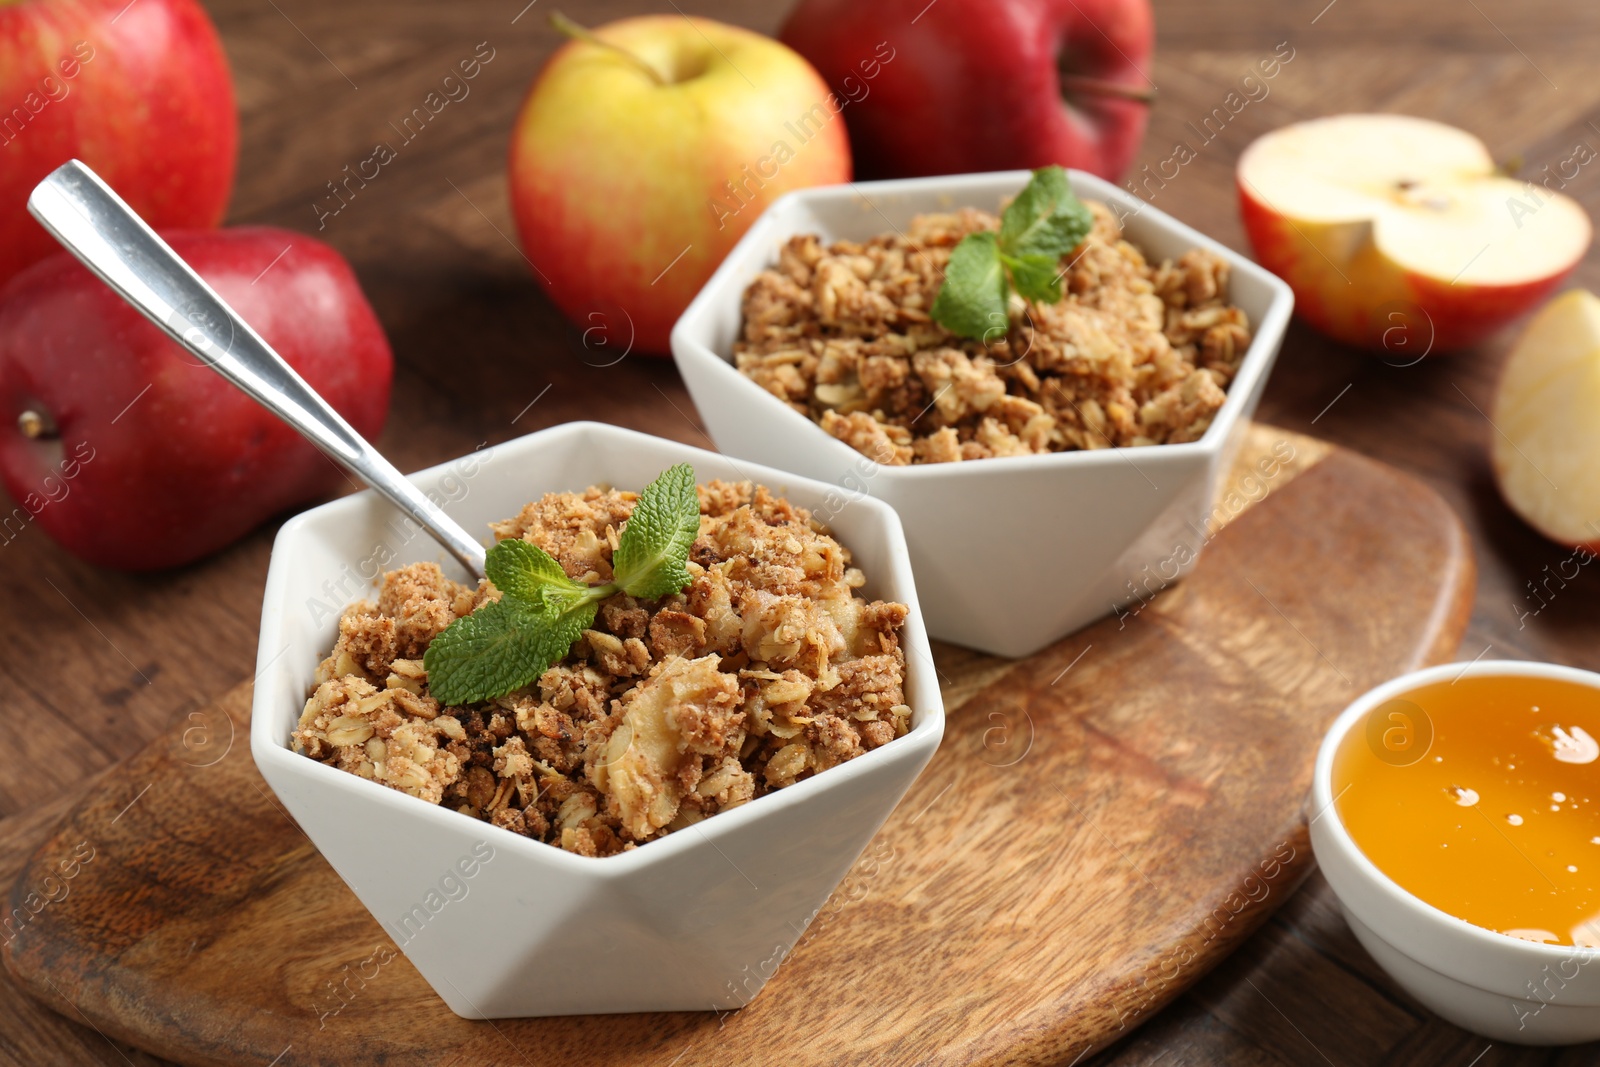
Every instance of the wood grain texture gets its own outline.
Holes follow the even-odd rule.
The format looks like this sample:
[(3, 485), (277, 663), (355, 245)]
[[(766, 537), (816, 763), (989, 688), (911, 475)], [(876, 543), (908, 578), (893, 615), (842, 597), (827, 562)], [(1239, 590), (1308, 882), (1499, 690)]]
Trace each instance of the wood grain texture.
[[(339, 0), (207, 0), (234, 69), (242, 120), (242, 157), (229, 222), (283, 225), (315, 233), (350, 257), (392, 340), (398, 360), (391, 425), (378, 443), (404, 469), (415, 469), (570, 418), (596, 418), (705, 446), (693, 407), (671, 366), (630, 358), (608, 367), (540, 295), (514, 245), (503, 174), (509, 123), (532, 75), (560, 41), (526, 0)], [(1600, 148), (1599, 6), (1564, 0), (1304, 0), (1155, 0), (1158, 43), (1150, 74), (1161, 90), (1137, 168), (1160, 163), (1257, 60), (1288, 40), (1296, 57), (1152, 202), (1234, 248), (1248, 251), (1234, 205), (1232, 166), (1250, 139), (1282, 123), (1347, 110), (1405, 111), (1463, 125), (1483, 137), (1497, 158), (1521, 157), (1534, 178), (1582, 142)], [(129, 577), (95, 570), (62, 553), (36, 528), (0, 546), (0, 629), (6, 757), (0, 762), (0, 862), (15, 870), (50, 820), (38, 814), (81, 792), (85, 781), (225, 694), (254, 664), (258, 611), (274, 523), (212, 559), (171, 574)], [(1487, 469), (1488, 404), (1509, 337), (1449, 359), (1394, 366), (1336, 346), (1295, 324), (1258, 413), (1273, 424), (1319, 435), (1413, 473), (1439, 492), (1468, 528), (1479, 563), (1473, 620), (1457, 656), (1532, 658), (1600, 669), (1600, 573), (1588, 567), (1548, 598), (1529, 591), (1569, 555), (1529, 530), (1500, 502)], [(1493, 1048), (1431, 1018), (1369, 965), (1317, 875), (1236, 954), (1125, 1043), (1081, 1062), (1102, 1067), (1337, 1064), (1572, 1067), (1594, 1063), (1595, 1051)], [(441, 72), (486, 39), (498, 50), (468, 99), (450, 110), (321, 232), (311, 206), (344, 165), (364, 157), (390, 121), (416, 105)], [(0, 1065), (156, 1063), (25, 999), (6, 997), (0, 1016)], [(790, 5), (754, 0), (679, 0), (679, 9), (773, 33)], [(572, 0), (564, 9), (588, 24), (670, 8), (638, 0)], [(1589, 165), (1564, 190), (1600, 217), (1600, 168)], [(1572, 283), (1600, 290), (1600, 251), (1590, 251)]]
[(297, 1064), (517, 1063), (527, 1048), (572, 1064), (637, 1063), (677, 1054), (682, 1065), (758, 1062), (792, 1035), (808, 1035), (784, 1054), (789, 1064), (1064, 1063), (1128, 1034), (1224, 958), (1286, 899), (1312, 866), (1302, 806), (1320, 733), (1350, 698), (1393, 674), (1444, 658), (1457, 642), (1470, 608), (1474, 562), (1458, 520), (1431, 491), (1390, 467), (1257, 426), (1240, 458), (1244, 467), (1286, 443), (1300, 460), (1270, 482), (1267, 496), (1219, 531), (1186, 581), (1016, 664), (942, 650), (940, 667), (953, 708), (945, 741), (933, 762), (754, 1004), (739, 1012), (469, 1022), (453, 1016), (404, 961), (360, 964), (396, 949), (272, 798), (246, 753), (247, 684), (112, 771), (36, 852), (12, 889), (12, 915), (25, 918), (2, 948), (11, 974), (41, 1001), (64, 1000), (102, 1031), (190, 1065), (267, 1061), (292, 1044)]

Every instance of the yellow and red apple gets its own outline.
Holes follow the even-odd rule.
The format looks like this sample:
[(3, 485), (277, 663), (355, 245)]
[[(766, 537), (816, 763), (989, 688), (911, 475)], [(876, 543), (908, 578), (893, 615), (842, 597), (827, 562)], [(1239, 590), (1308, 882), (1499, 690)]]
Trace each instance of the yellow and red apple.
[(1600, 552), (1600, 414), (1600, 298), (1583, 290), (1571, 290), (1552, 301), (1530, 321), (1504, 366), (1491, 413), (1493, 425), (1491, 460), (1498, 487), (1510, 507), (1534, 528), (1558, 543)]
[(1575, 201), (1548, 187), (1503, 176), (1480, 139), (1442, 123), (1399, 115), (1351, 114), (1296, 123), (1261, 137), (1246, 149), (1237, 166), (1237, 183), (1243, 221), (1258, 261), (1288, 282), (1296, 296), (1296, 312), (1315, 328), (1347, 344), (1382, 350), (1401, 337), (1409, 352), (1460, 350), (1487, 337), (1547, 298), (1578, 263), (1591, 241), (1590, 219)]
[(551, 59), (532, 87), (514, 127), (510, 158), (511, 201), (523, 246), (541, 284), (569, 318), (582, 327), (609, 330), (608, 344), (620, 347), (630, 337), (637, 352), (666, 353), (672, 324), (741, 235), (770, 202), (791, 189), (850, 180), (850, 150), (838, 103), (813, 67), (783, 44), (753, 32), (701, 18), (663, 15), (621, 19), (565, 44)]

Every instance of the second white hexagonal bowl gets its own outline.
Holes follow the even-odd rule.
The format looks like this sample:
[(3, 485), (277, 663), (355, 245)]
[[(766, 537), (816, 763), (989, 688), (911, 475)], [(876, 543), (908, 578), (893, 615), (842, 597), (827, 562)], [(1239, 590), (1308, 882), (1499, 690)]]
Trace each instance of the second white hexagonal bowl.
[[(899, 521), (891, 509), (876, 500), (837, 517), (831, 527), (869, 579), (863, 595), (906, 603), (911, 609), (902, 632), (912, 726), (908, 734), (832, 769), (619, 855), (596, 859), (572, 854), (310, 759), (290, 748), (290, 736), (310, 691), (316, 667), (336, 638), (338, 615), (349, 601), (368, 596), (383, 571), (421, 560), (437, 561), (456, 579), (467, 576), (429, 537), (369, 491), (323, 505), (285, 522), (274, 544), (266, 585), (251, 725), (251, 754), (266, 781), (317, 848), (452, 1010), (469, 1018), (732, 1008), (744, 1005), (763, 985), (931, 757), (943, 732), (942, 704)], [(699, 480), (753, 480), (805, 507), (818, 507), (830, 488), (805, 478), (600, 423), (570, 423), (520, 438), (410, 476), (468, 530), (481, 530), (548, 492), (577, 491), (594, 484), (641, 488), (668, 466), (690, 461)]]
[(1185, 443), (898, 467), (880, 465), (836, 439), (734, 368), (730, 354), (740, 331), (742, 293), (759, 272), (774, 264), (782, 244), (795, 234), (818, 233), (824, 240), (861, 239), (908, 225), (914, 215), (971, 205), (990, 210), (1022, 188), (1031, 175), (1018, 171), (827, 186), (794, 192), (778, 200), (757, 220), (681, 317), (671, 336), (674, 357), (716, 446), (729, 455), (796, 472), (836, 487), (826, 502), (828, 514), (844, 514), (853, 501), (872, 496), (893, 505), (903, 521), (930, 635), (1001, 656), (1026, 656), (1093, 620), (1150, 594), (1188, 572), (1203, 546), (1219, 480), (1227, 472), (1274, 362), (1292, 311), (1293, 297), (1285, 283), (1245, 258), (1123, 190), (1085, 173), (1068, 172), (1076, 195), (1105, 202), (1124, 213), (1125, 234), (1150, 259), (1176, 258), (1192, 248), (1205, 248), (1225, 257), (1231, 268), (1231, 300), (1248, 314), (1254, 338), (1220, 411), (1201, 440)]

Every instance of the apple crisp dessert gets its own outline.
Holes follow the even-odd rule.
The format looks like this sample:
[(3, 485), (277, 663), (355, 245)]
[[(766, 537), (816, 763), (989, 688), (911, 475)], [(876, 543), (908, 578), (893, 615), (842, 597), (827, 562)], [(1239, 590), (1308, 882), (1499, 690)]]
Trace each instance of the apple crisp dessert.
[(967, 340), (944, 329), (930, 314), (953, 249), (968, 234), (1000, 227), (997, 216), (975, 209), (915, 217), (906, 232), (825, 245), (814, 235), (796, 236), (783, 245), (776, 266), (758, 275), (743, 295), (743, 333), (733, 348), (737, 368), (836, 437), (880, 463), (898, 465), (1192, 441), (1206, 432), (1252, 338), (1246, 315), (1228, 302), (1228, 265), (1220, 256), (1200, 248), (1154, 266), (1126, 239), (1110, 208), (1088, 201), (1095, 223), (1080, 245), (1062, 261), (1063, 300), (1040, 305), (1010, 296), (1009, 319), (984, 341)]
[[(601, 602), (592, 627), (531, 686), (469, 707), (447, 707), (431, 696), (423, 657), (431, 642), (452, 623), (502, 595), (487, 578), (473, 587), (447, 579), (436, 564), (418, 563), (385, 574), (376, 600), (348, 607), (292, 740), (308, 756), (426, 800), (583, 855), (612, 855), (835, 766), (908, 732), (900, 631), (908, 612), (905, 605), (867, 600), (857, 592), (866, 581), (847, 550), (804, 510), (750, 483), (699, 485), (700, 527), (686, 563), (691, 582), (679, 593), (649, 602), (618, 593)], [(523, 539), (547, 551), (574, 580), (610, 581), (613, 554), (639, 494), (593, 488), (581, 493), (549, 494), (493, 528), (497, 539)]]

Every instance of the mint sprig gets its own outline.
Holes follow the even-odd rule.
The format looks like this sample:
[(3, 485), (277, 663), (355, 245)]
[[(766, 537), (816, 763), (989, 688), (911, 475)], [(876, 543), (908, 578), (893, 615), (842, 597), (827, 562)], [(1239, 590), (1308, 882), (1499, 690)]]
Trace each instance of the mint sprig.
[(600, 602), (620, 591), (641, 599), (657, 599), (678, 592), (692, 580), (685, 564), (699, 529), (700, 510), (693, 467), (681, 463), (666, 471), (644, 489), (621, 533), (613, 559), (614, 581), (593, 586), (569, 578), (556, 560), (538, 546), (522, 540), (500, 540), (486, 555), (485, 573), (503, 596), (453, 623), (435, 638), (423, 655), (431, 692), (443, 705), (460, 706), (500, 697), (530, 684), (563, 657), (593, 623)]
[(1004, 336), (1009, 330), (1008, 298), (1012, 289), (1033, 303), (1055, 303), (1062, 298), (1060, 258), (1078, 247), (1093, 227), (1093, 214), (1071, 191), (1064, 169), (1056, 165), (1035, 170), (1028, 184), (1004, 210), (999, 231), (980, 231), (967, 235), (953, 249), (944, 279), (930, 312), (934, 320), (955, 335), (986, 342)]

